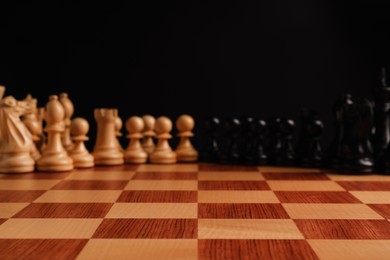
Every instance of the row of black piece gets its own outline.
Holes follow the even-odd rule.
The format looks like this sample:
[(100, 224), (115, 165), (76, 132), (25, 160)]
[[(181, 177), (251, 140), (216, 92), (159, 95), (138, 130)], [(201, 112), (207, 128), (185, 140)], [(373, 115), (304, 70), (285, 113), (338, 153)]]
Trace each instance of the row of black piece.
[(223, 123), (217, 118), (210, 118), (204, 122), (205, 136), (203, 147), (201, 151), (201, 159), (206, 162), (215, 162), (237, 164), (317, 167), (324, 167), (347, 173), (390, 172), (390, 87), (387, 83), (385, 72), (383, 69), (381, 84), (375, 88), (375, 96), (374, 100), (365, 99), (355, 102), (350, 95), (343, 95), (338, 99), (333, 108), (335, 132), (333, 141), (324, 152), (321, 146), (321, 136), (325, 126), (314, 111), (304, 110), (301, 115), (301, 125), (297, 145), (293, 146), (293, 137), (295, 130), (295, 122), (289, 119), (275, 118), (266, 121), (252, 118), (231, 118)]

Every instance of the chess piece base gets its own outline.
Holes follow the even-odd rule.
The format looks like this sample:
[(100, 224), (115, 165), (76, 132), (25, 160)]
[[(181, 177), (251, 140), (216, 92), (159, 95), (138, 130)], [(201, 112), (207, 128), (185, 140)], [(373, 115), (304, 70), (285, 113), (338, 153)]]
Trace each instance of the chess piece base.
[(125, 162), (130, 164), (134, 163), (135, 164), (139, 164), (146, 163), (147, 161), (147, 155), (144, 151), (140, 150), (142, 151), (133, 150), (135, 151), (126, 151), (124, 157), (125, 155)]
[(176, 153), (178, 163), (179, 162), (194, 162), (198, 161), (198, 152), (193, 149), (179, 149), (175, 151)]
[(35, 163), (33, 159), (28, 155), (18, 155), (10, 154), (10, 155), (6, 157), (4, 156), (0, 161), (0, 172), (3, 173), (22, 173), (33, 172), (35, 167)]
[(87, 153), (85, 155), (75, 154), (76, 155), (71, 155), (72, 160), (73, 158), (73, 163), (75, 168), (89, 168), (94, 167), (94, 157)]
[(47, 155), (43, 155), (37, 162), (37, 167), (39, 171), (50, 171), (57, 172), (66, 171), (70, 171), (74, 168), (72, 159), (65, 154)]
[(173, 164), (177, 162), (177, 160), (176, 153), (172, 151), (157, 151), (155, 150), (150, 156), (150, 161), (151, 163), (160, 164)]

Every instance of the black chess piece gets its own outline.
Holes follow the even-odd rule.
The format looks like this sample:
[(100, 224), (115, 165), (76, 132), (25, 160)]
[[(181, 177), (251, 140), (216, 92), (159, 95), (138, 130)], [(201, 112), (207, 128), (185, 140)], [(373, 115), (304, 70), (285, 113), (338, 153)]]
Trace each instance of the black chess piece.
[(344, 139), (345, 131), (343, 121), (343, 110), (347, 107), (352, 106), (353, 104), (352, 96), (350, 94), (346, 94), (340, 96), (335, 103), (333, 107), (334, 121), (334, 138), (326, 152), (325, 165), (328, 167), (333, 169), (337, 171), (341, 168), (341, 161), (343, 150), (342, 143), (343, 137)]
[(390, 150), (386, 148), (388, 148), (390, 140), (390, 87), (387, 81), (386, 74), (386, 69), (382, 68), (381, 82), (380, 86), (375, 89), (374, 119), (374, 129), (373, 140), (374, 156), (376, 167), (378, 171), (390, 171), (389, 164), (390, 166)]
[(275, 165), (288, 166), (293, 166), (295, 162), (295, 153), (293, 145), (293, 136), (295, 129), (295, 123), (293, 120), (289, 119), (283, 119), (280, 124), (280, 128), (281, 146), (277, 155), (274, 159), (274, 161)]
[(219, 146), (217, 139), (217, 132), (220, 125), (220, 121), (219, 119), (215, 117), (211, 117), (211, 118), (206, 119), (204, 123), (204, 143), (200, 153), (200, 157), (201, 161), (208, 162), (218, 162), (219, 160), (219, 155), (220, 151)]
[(275, 162), (280, 155), (282, 147), (282, 143), (281, 130), (282, 119), (280, 118), (273, 118), (268, 120), (267, 119), (268, 130), (269, 128), (267, 139), (268, 139), (268, 143), (266, 143), (268, 157), (268, 161), (271, 165), (275, 164)]
[(242, 158), (241, 153), (242, 151), (240, 139), (241, 129), (241, 121), (237, 118), (231, 118), (225, 122), (226, 138), (226, 145), (223, 150), (220, 157), (220, 162), (222, 163), (237, 164), (241, 164), (242, 162)]
[(321, 120), (319, 120), (318, 115), (315, 111), (306, 109), (304, 109), (301, 114), (301, 126), (300, 135), (296, 151), (297, 153), (297, 165), (305, 167), (314, 167), (318, 168), (323, 166), (323, 153), (321, 145), (321, 136), (323, 132), (324, 126)]
[(267, 132), (267, 125), (265, 121), (256, 119), (258, 120), (252, 120), (249, 130), (251, 134), (252, 139), (247, 141), (246, 145), (245, 156), (245, 164), (252, 165), (263, 165), (267, 164), (267, 156), (264, 141), (265, 136)]
[(254, 163), (250, 160), (246, 159), (251, 159), (247, 156), (251, 153), (253, 144), (254, 144), (254, 136), (251, 129), (254, 118), (252, 117), (244, 117), (240, 120), (242, 124), (241, 129), (240, 139), (241, 141), (240, 147), (241, 151), (240, 153), (242, 157), (243, 163), (246, 164), (252, 165)]
[(344, 132), (341, 142), (340, 166), (339, 170), (346, 173), (356, 173), (354, 174), (371, 172), (374, 170), (373, 153), (370, 140), (373, 123), (373, 104), (366, 99), (365, 99), (360, 102), (343, 107), (341, 112), (342, 124), (342, 128)]

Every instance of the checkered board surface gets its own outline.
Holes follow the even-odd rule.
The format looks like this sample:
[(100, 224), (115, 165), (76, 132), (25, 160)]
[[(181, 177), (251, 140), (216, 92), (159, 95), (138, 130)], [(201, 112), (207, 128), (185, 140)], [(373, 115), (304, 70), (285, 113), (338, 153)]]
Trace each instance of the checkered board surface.
[(390, 259), (390, 176), (379, 175), (343, 176), (315, 169), (231, 166), (194, 164), (164, 166), (156, 165), (125, 166), (109, 168), (99, 168), (62, 173), (0, 174), (0, 259), (211, 259)]

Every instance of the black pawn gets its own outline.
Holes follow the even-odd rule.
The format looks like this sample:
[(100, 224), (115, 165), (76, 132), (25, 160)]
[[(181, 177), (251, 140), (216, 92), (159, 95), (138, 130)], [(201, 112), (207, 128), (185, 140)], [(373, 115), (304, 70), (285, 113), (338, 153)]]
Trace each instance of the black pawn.
[(241, 152), (242, 152), (240, 139), (241, 129), (241, 123), (239, 119), (237, 118), (232, 118), (228, 120), (227, 120), (225, 124), (226, 135), (227, 143), (226, 141), (226, 146), (224, 147), (224, 151), (221, 155), (220, 160), (221, 158), (221, 163), (237, 164), (241, 164), (242, 163), (242, 159)]
[(323, 167), (323, 153), (321, 145), (321, 137), (323, 132), (324, 126), (322, 122), (318, 119), (318, 115), (313, 111), (308, 110), (304, 110), (301, 115), (301, 131), (299, 140), (296, 151), (297, 151), (297, 164), (304, 167)]
[(249, 165), (263, 165), (267, 164), (267, 156), (264, 141), (265, 136), (267, 132), (267, 125), (265, 121), (261, 120), (253, 120), (250, 125), (249, 130), (251, 134), (251, 140), (247, 140), (246, 144), (245, 159), (245, 163)]
[(268, 129), (269, 129), (267, 138), (268, 140), (267, 146), (268, 162), (272, 165), (276, 163), (277, 158), (279, 158), (281, 153), (282, 145), (281, 128), (282, 120), (279, 118), (268, 119)]
[(205, 120), (204, 125), (204, 130), (205, 134), (203, 147), (200, 153), (200, 155), (201, 161), (208, 162), (218, 162), (219, 158), (219, 155), (220, 151), (217, 139), (217, 132), (220, 125), (220, 121), (217, 117), (213, 117)]
[(287, 166), (293, 166), (295, 162), (295, 153), (293, 145), (293, 136), (295, 129), (295, 123), (293, 120), (287, 119), (282, 121), (280, 125), (281, 143), (281, 147), (279, 151), (279, 153), (277, 157), (275, 157), (275, 163), (276, 165)]

